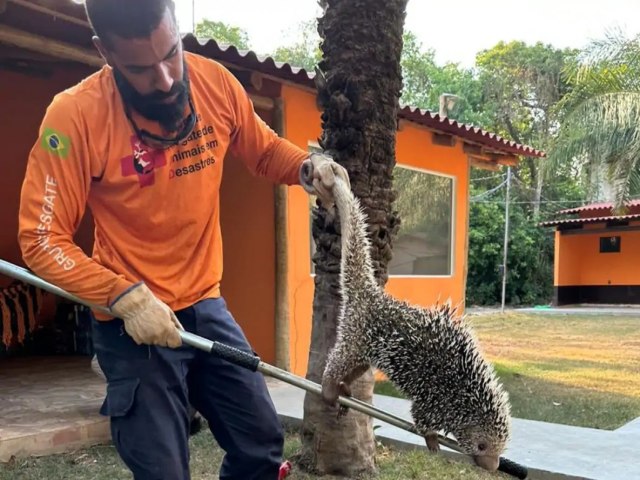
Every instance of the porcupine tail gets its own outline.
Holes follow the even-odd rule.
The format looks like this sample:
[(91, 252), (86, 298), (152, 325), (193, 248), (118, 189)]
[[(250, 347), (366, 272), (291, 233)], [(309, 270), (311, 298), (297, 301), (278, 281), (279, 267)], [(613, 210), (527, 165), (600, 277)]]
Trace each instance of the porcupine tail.
[(333, 190), (334, 198), (339, 215), (341, 228), (341, 262), (340, 285), (343, 299), (345, 303), (351, 303), (358, 295), (370, 295), (379, 289), (376, 281), (370, 253), (371, 244), (367, 234), (367, 225), (365, 215), (360, 203), (346, 183), (341, 178), (336, 178), (336, 183)]

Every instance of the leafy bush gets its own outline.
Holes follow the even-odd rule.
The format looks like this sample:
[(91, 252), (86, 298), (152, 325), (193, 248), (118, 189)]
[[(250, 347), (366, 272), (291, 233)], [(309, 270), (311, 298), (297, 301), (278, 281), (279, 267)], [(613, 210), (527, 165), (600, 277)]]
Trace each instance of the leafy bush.
[[(507, 265), (506, 303), (512, 305), (550, 303), (553, 292), (553, 232), (536, 226), (536, 222), (517, 204), (511, 204), (510, 209), (510, 226)], [(466, 297), (468, 305), (490, 305), (500, 303), (501, 299), (502, 279), (501, 267), (503, 260), (504, 226), (504, 206), (499, 203), (484, 203), (478, 202), (471, 204), (470, 218), (468, 272)]]

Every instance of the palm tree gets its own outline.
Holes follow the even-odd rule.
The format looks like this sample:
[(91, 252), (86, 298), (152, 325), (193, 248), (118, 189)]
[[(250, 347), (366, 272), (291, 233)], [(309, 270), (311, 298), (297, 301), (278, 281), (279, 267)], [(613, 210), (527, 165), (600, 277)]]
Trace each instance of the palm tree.
[[(399, 227), (398, 215), (392, 208), (395, 196), (392, 186), (392, 175), (395, 164), (395, 146), (399, 100), (402, 88), (401, 59), (406, 0), (320, 0), (323, 15), (318, 24), (323, 57), (317, 68), (318, 104), (323, 111), (320, 146), (349, 172), (353, 191), (361, 200), (368, 216), (376, 278), (384, 285), (387, 279), (387, 265), (391, 258), (392, 241)], [(305, 397), (302, 433), (303, 450), (299, 460), (303, 468), (323, 474), (343, 475), (350, 478), (375, 470), (375, 440), (371, 418), (354, 411), (338, 420), (335, 409), (328, 408), (319, 396), (310, 393)], [(316, 268), (312, 333), (307, 378), (320, 384), (328, 353), (336, 338), (336, 322), (340, 300), (339, 295), (340, 242), (338, 220), (329, 216), (319, 204), (314, 210), (312, 229), (316, 250), (313, 260)], [(371, 369), (353, 384), (352, 395), (364, 401), (372, 403), (374, 379)]]
[(625, 204), (632, 195), (640, 193), (640, 35), (628, 39), (619, 32), (611, 32), (602, 40), (592, 42), (582, 53), (577, 62), (567, 72), (573, 89), (557, 106), (564, 112), (558, 136), (550, 152), (550, 169), (559, 162), (575, 162), (582, 171), (587, 173), (587, 184), (594, 188), (610, 190), (608, 201), (613, 201), (615, 210), (622, 213)]

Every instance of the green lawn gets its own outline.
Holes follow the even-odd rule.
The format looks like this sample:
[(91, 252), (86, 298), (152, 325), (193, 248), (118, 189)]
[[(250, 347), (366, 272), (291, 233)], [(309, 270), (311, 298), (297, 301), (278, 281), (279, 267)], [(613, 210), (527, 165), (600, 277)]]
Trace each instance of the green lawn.
[[(533, 315), (508, 313), (468, 317), (487, 356), (494, 363), (497, 372), (510, 395), (514, 417), (604, 429), (614, 429), (640, 416), (640, 318), (583, 316)], [(379, 383), (375, 391), (396, 396), (395, 388), (386, 383)]]
[[(132, 479), (131, 475), (122, 464), (112, 445), (94, 447), (69, 454), (19, 460), (9, 465), (0, 465), (0, 480), (97, 480)], [(404, 452), (396, 452), (380, 446), (378, 453), (379, 473), (372, 478), (379, 480), (425, 480), (429, 479), (452, 480), (491, 480), (508, 479), (506, 475), (491, 475), (473, 466), (460, 462), (454, 462), (441, 456), (418, 451)], [(207, 429), (191, 438), (191, 467), (193, 480), (217, 480), (222, 454)], [(327, 476), (321, 477), (309, 475), (296, 471), (294, 466), (294, 470), (287, 480), (333, 480), (338, 477)], [(289, 434), (286, 445), (286, 458), (292, 458), (300, 446), (296, 435)]]

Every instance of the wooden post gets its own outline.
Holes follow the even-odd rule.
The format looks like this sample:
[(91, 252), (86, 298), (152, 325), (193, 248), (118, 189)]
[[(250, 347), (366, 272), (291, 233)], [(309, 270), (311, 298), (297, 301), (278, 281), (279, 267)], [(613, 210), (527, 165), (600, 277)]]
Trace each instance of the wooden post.
[[(275, 189), (275, 229), (276, 251), (276, 291), (275, 314), (275, 362), (278, 367), (285, 370), (290, 371), (290, 348), (288, 282), (288, 245), (287, 234), (288, 214), (287, 207), (288, 197), (287, 186), (277, 185)], [(274, 112), (274, 123), (275, 131), (284, 138), (284, 115), (282, 99), (276, 99)]]
[(249, 94), (255, 109), (270, 111), (274, 110), (275, 106), (274, 100), (270, 98), (254, 94)]

